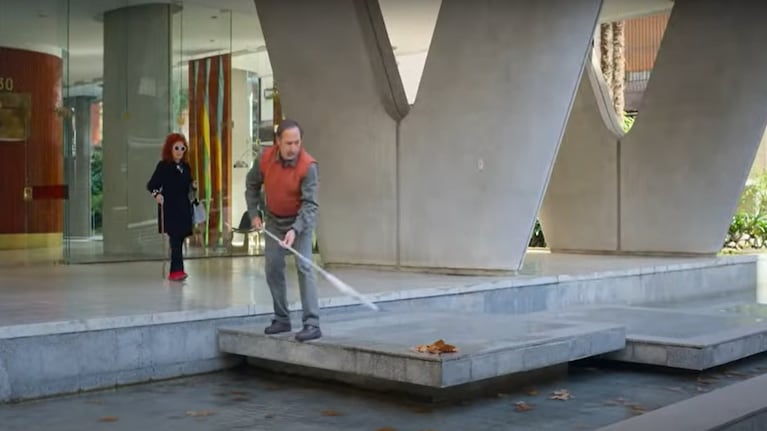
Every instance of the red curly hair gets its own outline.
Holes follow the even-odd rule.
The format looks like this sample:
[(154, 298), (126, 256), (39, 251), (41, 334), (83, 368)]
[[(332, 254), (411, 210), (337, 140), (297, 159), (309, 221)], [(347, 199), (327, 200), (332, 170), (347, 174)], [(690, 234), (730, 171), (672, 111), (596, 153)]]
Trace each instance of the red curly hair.
[(175, 161), (174, 160), (172, 152), (174, 144), (180, 141), (183, 143), (187, 150), (184, 153), (182, 157), (182, 161), (186, 161), (187, 154), (189, 149), (188, 143), (186, 138), (183, 134), (179, 133), (170, 133), (166, 138), (163, 146), (162, 153), (162, 160), (169, 162)]

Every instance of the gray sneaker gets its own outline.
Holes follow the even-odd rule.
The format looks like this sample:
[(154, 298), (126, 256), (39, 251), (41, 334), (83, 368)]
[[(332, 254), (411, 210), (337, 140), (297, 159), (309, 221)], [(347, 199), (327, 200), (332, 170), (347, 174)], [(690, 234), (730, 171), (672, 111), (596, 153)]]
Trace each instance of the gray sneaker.
[(320, 328), (318, 326), (308, 325), (304, 325), (302, 330), (297, 333), (295, 337), (296, 341), (302, 342), (317, 339), (321, 337), (322, 335)]
[(282, 333), (289, 332), (292, 330), (290, 322), (280, 322), (273, 319), (271, 325), (265, 328), (264, 333), (268, 335), (272, 335)]

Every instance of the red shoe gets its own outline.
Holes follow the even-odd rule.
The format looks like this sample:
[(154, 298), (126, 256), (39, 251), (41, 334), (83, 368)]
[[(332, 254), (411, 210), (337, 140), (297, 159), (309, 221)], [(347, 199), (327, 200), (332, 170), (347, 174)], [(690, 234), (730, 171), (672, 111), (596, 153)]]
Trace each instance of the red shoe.
[(188, 274), (182, 271), (174, 271), (169, 274), (168, 279), (171, 281), (182, 281), (188, 278)]

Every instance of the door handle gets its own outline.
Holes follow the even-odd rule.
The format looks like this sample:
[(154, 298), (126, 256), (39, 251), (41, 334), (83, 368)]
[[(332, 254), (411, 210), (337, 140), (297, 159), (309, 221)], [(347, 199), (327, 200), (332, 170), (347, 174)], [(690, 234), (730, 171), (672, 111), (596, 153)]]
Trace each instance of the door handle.
[(33, 188), (30, 186), (25, 186), (23, 189), (23, 200), (28, 202), (33, 200)]

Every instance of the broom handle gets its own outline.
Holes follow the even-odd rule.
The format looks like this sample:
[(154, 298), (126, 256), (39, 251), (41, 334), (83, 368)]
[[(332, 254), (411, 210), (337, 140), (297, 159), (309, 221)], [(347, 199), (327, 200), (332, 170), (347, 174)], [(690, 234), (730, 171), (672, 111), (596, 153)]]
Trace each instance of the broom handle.
[[(301, 260), (308, 264), (323, 275), (327, 279), (331, 280), (336, 277), (333, 276), (310, 259), (304, 256), (292, 247), (284, 244), (280, 238), (265, 228), (261, 229), (271, 238), (279, 243)], [(349, 286), (344, 283), (347, 289), (351, 290), (356, 297), (369, 307), (377, 311), (379, 308), (350, 286)]]
[(161, 234), (165, 234), (164, 211), (164, 205), (162, 204), (158, 204), (160, 205), (160, 210), (161, 214), (160, 216)]
[(304, 256), (292, 247), (287, 245), (283, 243), (281, 239), (265, 228), (263, 230), (269, 237), (273, 239), (279, 243), (285, 248), (292, 252), (296, 256), (303, 261), (311, 266), (326, 277), (329, 275), (326, 271), (310, 259)]

